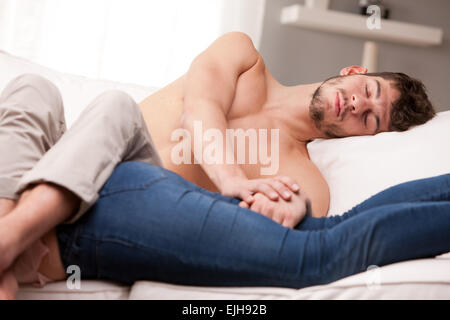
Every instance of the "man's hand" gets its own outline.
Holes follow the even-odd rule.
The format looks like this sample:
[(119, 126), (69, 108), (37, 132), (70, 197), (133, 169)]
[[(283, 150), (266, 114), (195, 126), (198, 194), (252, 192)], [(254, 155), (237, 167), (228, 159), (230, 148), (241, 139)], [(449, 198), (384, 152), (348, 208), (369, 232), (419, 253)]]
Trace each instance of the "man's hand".
[(285, 176), (278, 176), (273, 178), (259, 179), (234, 178), (230, 178), (224, 181), (220, 189), (222, 195), (239, 198), (244, 201), (250, 206), (255, 201), (254, 194), (259, 193), (263, 194), (270, 199), (274, 201), (278, 200), (279, 196), (283, 199), (287, 201), (291, 199), (293, 193), (298, 192), (300, 188), (293, 179)]
[(261, 193), (254, 194), (255, 201), (250, 206), (242, 200), (238, 206), (249, 209), (262, 214), (267, 217), (284, 226), (289, 228), (293, 228), (307, 215), (311, 215), (311, 204), (309, 198), (304, 194), (298, 192), (293, 194), (290, 200), (279, 199), (275, 201), (271, 200)]

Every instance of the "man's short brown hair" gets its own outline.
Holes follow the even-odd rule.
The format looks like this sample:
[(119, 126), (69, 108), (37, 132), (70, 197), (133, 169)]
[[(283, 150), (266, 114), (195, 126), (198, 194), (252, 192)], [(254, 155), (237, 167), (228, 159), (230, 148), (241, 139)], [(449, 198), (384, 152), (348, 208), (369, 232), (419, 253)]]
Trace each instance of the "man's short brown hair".
[(389, 131), (406, 131), (412, 126), (424, 124), (435, 116), (436, 112), (432, 104), (428, 98), (424, 84), (419, 80), (411, 77), (403, 73), (395, 72), (381, 72), (377, 73), (368, 73), (364, 75), (381, 77), (386, 80), (391, 81), (393, 87), (399, 91), (399, 97), (393, 102), (390, 116)]

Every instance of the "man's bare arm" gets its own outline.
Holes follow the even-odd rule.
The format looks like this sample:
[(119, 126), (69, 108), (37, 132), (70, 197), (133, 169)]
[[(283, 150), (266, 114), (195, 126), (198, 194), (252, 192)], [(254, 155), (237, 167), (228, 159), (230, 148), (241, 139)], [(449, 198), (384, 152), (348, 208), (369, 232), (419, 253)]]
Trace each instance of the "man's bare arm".
[[(251, 40), (247, 35), (237, 32), (232, 32), (224, 35), (218, 39), (208, 48), (193, 60), (185, 78), (184, 109), (181, 125), (193, 135), (194, 129), (194, 121), (201, 121), (203, 130), (212, 128), (217, 129), (225, 136), (227, 125), (227, 117), (235, 95), (237, 82), (240, 75), (249, 70), (261, 59)], [(248, 180), (245, 174), (238, 164), (225, 164), (225, 160), (220, 164), (209, 164), (197, 159), (208, 176), (224, 195), (239, 197), (249, 203), (253, 201), (252, 193), (261, 192), (275, 201), (280, 194), (286, 201), (291, 195), (289, 189), (293, 191), (298, 190), (294, 182), (284, 184), (272, 179), (264, 179)], [(224, 155), (234, 159), (234, 150), (224, 149)]]

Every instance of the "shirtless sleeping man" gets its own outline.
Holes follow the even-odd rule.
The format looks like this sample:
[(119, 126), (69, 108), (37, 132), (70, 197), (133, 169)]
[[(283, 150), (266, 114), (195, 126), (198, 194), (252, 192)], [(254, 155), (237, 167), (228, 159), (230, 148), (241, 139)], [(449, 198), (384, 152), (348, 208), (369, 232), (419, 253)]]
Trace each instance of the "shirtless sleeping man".
[[(414, 125), (422, 124), (436, 115), (422, 83), (402, 73), (389, 72), (368, 74), (364, 67), (353, 66), (342, 69), (339, 75), (322, 82), (288, 87), (277, 82), (266, 67), (262, 58), (247, 35), (233, 31), (222, 36), (195, 58), (186, 74), (145, 99), (138, 105), (125, 93), (114, 91), (103, 93), (89, 105), (70, 129), (66, 131), (61, 97), (53, 84), (37, 75), (23, 75), (10, 82), (0, 97), (0, 281), (3, 297), (13, 297), (18, 283), (39, 283), (64, 279), (66, 266), (75, 264), (80, 266), (83, 278), (99, 278), (131, 283), (140, 278), (203, 285), (274, 285), (298, 287), (328, 282), (359, 271), (357, 259), (345, 268), (314, 278), (298, 275), (297, 268), (315, 270), (327, 262), (315, 259), (318, 255), (333, 257), (331, 247), (323, 243), (320, 249), (307, 229), (317, 221), (338, 221), (317, 218), (326, 216), (329, 205), (329, 192), (327, 183), (309, 157), (306, 144), (315, 139), (377, 134), (388, 131), (403, 131)], [(397, 256), (384, 261), (368, 261), (380, 265), (410, 256)], [(298, 262), (301, 249), (287, 250), (294, 244), (303, 248), (304, 262)], [(103, 258), (90, 264), (93, 252), (101, 252)], [(344, 240), (351, 230), (343, 229), (341, 236)], [(272, 252), (279, 252), (278, 259), (271, 259)], [(284, 270), (282, 277), (273, 270)], [(407, 253), (415, 257), (425, 253)], [(125, 248), (135, 248), (132, 254)]]

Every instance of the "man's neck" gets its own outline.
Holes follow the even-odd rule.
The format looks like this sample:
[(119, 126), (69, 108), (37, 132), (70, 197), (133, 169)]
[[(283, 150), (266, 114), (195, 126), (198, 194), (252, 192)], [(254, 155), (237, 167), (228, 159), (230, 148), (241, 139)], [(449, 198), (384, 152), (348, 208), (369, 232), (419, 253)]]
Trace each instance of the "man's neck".
[(270, 105), (273, 106), (274, 116), (278, 118), (287, 128), (292, 136), (297, 140), (301, 142), (308, 142), (317, 138), (324, 138), (324, 136), (315, 126), (313, 121), (310, 116), (309, 109), (310, 103), (314, 92), (319, 87), (321, 83), (314, 83), (310, 84), (293, 86), (283, 86), (281, 85), (273, 92)]

